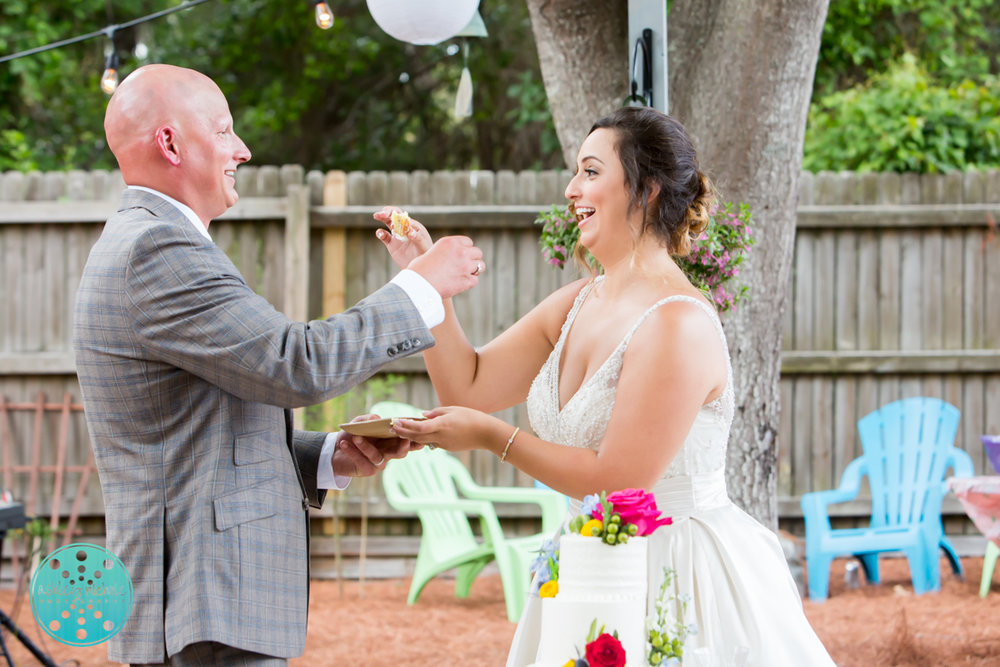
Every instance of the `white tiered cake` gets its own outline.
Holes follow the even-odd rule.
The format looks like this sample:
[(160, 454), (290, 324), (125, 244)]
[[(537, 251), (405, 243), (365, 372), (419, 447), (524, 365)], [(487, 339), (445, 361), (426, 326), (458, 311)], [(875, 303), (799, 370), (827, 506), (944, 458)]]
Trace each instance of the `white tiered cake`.
[(599, 538), (568, 534), (561, 537), (559, 548), (558, 596), (541, 600), (541, 638), (534, 667), (562, 667), (568, 660), (583, 656), (586, 635), (595, 619), (599, 630), (604, 625), (604, 632), (612, 635), (615, 630), (626, 653), (627, 667), (645, 666), (645, 625), (647, 602), (647, 537), (633, 537), (626, 544), (607, 545)]

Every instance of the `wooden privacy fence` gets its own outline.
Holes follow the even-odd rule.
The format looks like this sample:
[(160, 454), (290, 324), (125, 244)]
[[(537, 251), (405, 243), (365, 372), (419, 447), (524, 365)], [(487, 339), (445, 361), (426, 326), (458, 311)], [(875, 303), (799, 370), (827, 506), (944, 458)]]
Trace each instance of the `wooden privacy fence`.
[[(783, 407), (779, 438), (779, 513), (786, 520), (799, 516), (798, 497), (805, 491), (834, 487), (847, 463), (859, 453), (856, 420), (889, 400), (912, 395), (939, 396), (962, 410), (958, 444), (971, 454), (980, 473), (989, 471), (977, 436), (1000, 429), (1000, 245), (992, 221), (1000, 217), (1000, 172), (972, 172), (930, 176), (887, 174), (802, 174), (793, 277), (787, 286), (781, 382)], [(473, 344), (486, 343), (556, 288), (579, 274), (550, 269), (540, 257), (534, 220), (539, 210), (562, 200), (568, 172), (305, 172), (299, 167), (241, 167), (237, 174), (240, 203), (211, 225), (211, 233), (255, 289), (291, 317), (302, 320), (338, 312), (387, 282), (395, 269), (374, 233), (373, 211), (385, 203), (401, 204), (437, 235), (468, 233), (484, 251), (488, 268), (477, 289), (456, 298), (456, 307)], [(3, 174), (0, 181), (0, 393), (21, 403), (38, 394), (78, 396), (70, 343), (73, 300), (83, 264), (123, 186), (117, 172), (71, 172), (67, 174)], [(415, 526), (388, 507), (377, 484), (351, 486), (346, 499), (346, 517), (358, 516), (363, 501), (388, 534), (414, 534)], [(384, 370), (402, 378), (389, 397), (427, 407), (437, 403), (419, 357), (395, 361)], [(474, 453), (462, 455), (480, 484), (529, 485), (531, 480), (492, 456)], [(80, 511), (101, 514), (99, 488), (91, 482)], [(83, 452), (88, 445), (80, 414), (72, 422), (80, 437), (71, 444)], [(527, 427), (523, 405), (500, 416)], [(843, 514), (862, 512), (859, 505), (847, 505)], [(960, 514), (956, 502), (946, 508)]]

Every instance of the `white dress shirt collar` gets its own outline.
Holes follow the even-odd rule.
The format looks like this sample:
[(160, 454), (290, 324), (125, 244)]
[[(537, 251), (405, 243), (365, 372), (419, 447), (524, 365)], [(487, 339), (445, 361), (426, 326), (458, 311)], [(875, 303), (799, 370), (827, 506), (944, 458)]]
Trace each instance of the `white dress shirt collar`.
[(165, 200), (179, 210), (195, 227), (207, 240), (213, 240), (207, 229), (200, 219), (190, 207), (161, 192), (155, 190), (144, 186), (128, 185), (126, 188), (140, 190), (158, 196)]

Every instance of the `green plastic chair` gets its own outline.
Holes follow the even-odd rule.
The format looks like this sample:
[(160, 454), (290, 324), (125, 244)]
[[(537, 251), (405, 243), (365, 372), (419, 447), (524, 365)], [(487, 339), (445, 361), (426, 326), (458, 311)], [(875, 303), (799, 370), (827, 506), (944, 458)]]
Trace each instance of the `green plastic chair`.
[(982, 599), (988, 595), (992, 582), (993, 575), (997, 559), (1000, 554), (1000, 550), (994, 542), (988, 540), (984, 559), (983, 570), (980, 584), (979, 595)]
[[(417, 513), (423, 532), (407, 602), (414, 605), (426, 583), (442, 572), (456, 568), (455, 597), (467, 598), (474, 579), (489, 562), (495, 560), (500, 571), (508, 619), (514, 623), (520, 619), (530, 582), (529, 567), (545, 539), (553, 537), (565, 516), (565, 500), (558, 492), (520, 487), (488, 487), (477, 484), (461, 461), (443, 450), (426, 448), (389, 462), (383, 473), (383, 485), (389, 505), (398, 510)], [(495, 502), (538, 504), (542, 513), (542, 532), (528, 536), (506, 537), (494, 507)], [(373, 406), (370, 411), (382, 417), (404, 417), (421, 415), (420, 410), (408, 404), (383, 401)], [(482, 540), (476, 539), (469, 518), (479, 518)]]

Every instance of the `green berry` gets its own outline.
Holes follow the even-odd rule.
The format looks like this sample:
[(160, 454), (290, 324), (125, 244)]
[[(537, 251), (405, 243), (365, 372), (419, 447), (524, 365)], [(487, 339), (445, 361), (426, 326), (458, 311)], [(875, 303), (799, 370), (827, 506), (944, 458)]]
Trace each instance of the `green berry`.
[(620, 514), (616, 513), (615, 513), (611, 515), (610, 521), (613, 523), (621, 523), (621, 518)]
[(591, 529), (592, 533), (592, 535), (596, 537), (600, 537), (601, 535), (602, 529), (596, 526)]
[(634, 524), (627, 524), (626, 530), (630, 536), (635, 536), (637, 533), (638, 527)]
[(618, 543), (621, 544), (627, 543), (629, 537), (626, 533), (622, 532), (617, 534), (616, 538)]
[(658, 648), (662, 647), (663, 643), (661, 636), (657, 633), (653, 632), (652, 637), (650, 643), (654, 648)]
[(604, 539), (607, 544), (612, 545), (616, 544), (617, 543), (616, 536), (613, 534), (608, 533), (610, 534), (605, 535)]
[(606, 527), (607, 533), (613, 535), (619, 533), (619, 525), (613, 522)]

